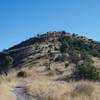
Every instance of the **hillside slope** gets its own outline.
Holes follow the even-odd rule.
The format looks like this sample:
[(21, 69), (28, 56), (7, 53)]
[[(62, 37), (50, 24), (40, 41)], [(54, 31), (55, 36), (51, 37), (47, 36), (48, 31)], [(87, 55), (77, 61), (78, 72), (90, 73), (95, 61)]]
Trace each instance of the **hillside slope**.
[[(45, 34), (34, 37), (22, 42), (19, 44), (12, 47), (7, 50), (1, 53), (0, 58), (1, 60), (2, 58), (2, 53), (6, 56), (7, 55), (13, 56), (14, 62), (12, 66), (14, 70), (10, 70), (8, 76), (1, 76), (0, 74), (0, 86), (1, 91), (2, 89), (4, 90), (0, 92), (0, 98), (1, 96), (3, 100), (17, 100), (15, 99), (22, 100), (24, 99), (29, 100), (100, 100), (100, 84), (98, 81), (100, 81), (100, 43), (87, 38), (82, 36), (78, 36), (77, 34), (72, 34), (62, 31), (64, 32), (49, 32)], [(19, 78), (18, 74), (19, 72), (26, 73), (26, 76), (23, 76), (23, 73)], [(75, 72), (76, 70), (78, 77), (73, 76), (73, 72)], [(99, 80), (97, 81), (95, 82), (94, 80)], [(89, 79), (93, 79), (93, 81), (91, 80)], [(78, 80), (81, 79), (81, 81)], [(81, 72), (78, 71), (80, 70)], [(77, 79), (78, 81), (75, 80)]]
[[(72, 47), (76, 52), (76, 49), (79, 53), (80, 52), (84, 50), (85, 50), (85, 51), (90, 53), (90, 55), (98, 57), (100, 56), (100, 43), (87, 38), (82, 36), (78, 36), (77, 34), (73, 34), (71, 35), (70, 33), (62, 32), (48, 32), (48, 33), (31, 38), (19, 44), (14, 46), (7, 50), (7, 53), (13, 57), (15, 61), (13, 66), (16, 67), (20, 67), (25, 66), (34, 65), (34, 63), (38, 63), (39, 58), (40, 60), (42, 59), (47, 60), (49, 55), (48, 56), (49, 52), (51, 52), (53, 56), (52, 58), (55, 58), (56, 56), (61, 54), (60, 48), (62, 44), (65, 44), (66, 46), (64, 49), (66, 48), (70, 50), (65, 52), (70, 53), (68, 52), (72, 50)], [(54, 59), (51, 60), (54, 61)]]

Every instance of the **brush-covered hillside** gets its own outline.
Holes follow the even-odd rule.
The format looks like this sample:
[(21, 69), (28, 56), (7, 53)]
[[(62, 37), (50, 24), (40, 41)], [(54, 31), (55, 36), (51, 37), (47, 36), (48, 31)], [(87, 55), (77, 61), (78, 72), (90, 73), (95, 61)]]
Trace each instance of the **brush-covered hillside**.
[[(74, 33), (72, 34), (68, 33), (64, 31), (60, 32), (48, 32), (44, 34), (40, 35), (39, 34), (36, 36), (20, 43), (4, 51), (4, 52), (12, 57), (14, 61), (12, 65), (12, 68), (17, 68), (28, 67), (30, 68), (35, 67), (38, 71), (38, 69), (43, 70), (49, 72), (48, 74), (61, 74), (63, 75), (68, 69), (69, 71), (69, 72), (79, 67), (80, 69), (79, 65), (80, 66), (86, 67), (84, 66), (83, 65), (89, 66), (93, 66), (97, 68), (98, 68), (94, 70), (99, 70), (99, 63), (100, 53), (100, 43), (98, 42), (83, 36), (77, 36), (79, 35)], [(84, 75), (82, 76), (79, 75), (79, 77), (84, 78)]]
[[(78, 35), (73, 33), (73, 34), (68, 33), (63, 31), (64, 32), (49, 32), (45, 34), (41, 35), (36, 35), (38, 36), (29, 39), (21, 43), (10, 48), (6, 51), (5, 52), (9, 54), (9, 55), (13, 57), (14, 61), (14, 65), (12, 66), (16, 67), (29, 66), (33, 66), (35, 64), (39, 64), (43, 65), (47, 60), (49, 60), (53, 63), (66, 62), (77, 64), (78, 62), (79, 61), (84, 59), (81, 57), (85, 54), (89, 55), (93, 57), (100, 57), (100, 43), (91, 39), (89, 39), (83, 36), (78, 36)], [(76, 61), (78, 56), (78, 58), (81, 58), (77, 61)], [(42, 64), (41, 64), (41, 60), (42, 60)], [(74, 58), (73, 59), (69, 59), (72, 58)], [(74, 59), (75, 58), (75, 61)], [(73, 61), (70, 61), (71, 60)]]
[(20, 43), (0, 53), (0, 90), (0, 94), (1, 92), (0, 97), (2, 100), (100, 100), (100, 43), (98, 42), (83, 36), (79, 36), (79, 35), (74, 33), (72, 34), (71, 34), (64, 31), (60, 32), (48, 32), (44, 34), (40, 35), (38, 33), (38, 35)]

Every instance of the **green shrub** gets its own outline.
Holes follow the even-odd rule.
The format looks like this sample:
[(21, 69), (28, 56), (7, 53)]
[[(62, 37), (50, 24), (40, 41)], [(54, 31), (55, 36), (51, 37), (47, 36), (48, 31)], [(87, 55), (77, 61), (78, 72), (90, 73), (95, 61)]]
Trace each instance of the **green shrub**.
[(87, 51), (83, 50), (81, 52), (81, 58), (85, 63), (89, 62), (87, 63), (93, 64), (93, 59), (92, 61), (91, 56)]
[(27, 77), (27, 73), (25, 71), (21, 71), (17, 73), (17, 77), (23, 77), (23, 78)]
[(94, 49), (90, 51), (90, 54), (95, 57), (99, 57), (100, 59), (100, 52), (98, 50)]
[(6, 66), (7, 66), (13, 63), (13, 58), (10, 56), (6, 56), (4, 60), (5, 67)]
[(96, 80), (100, 80), (100, 71), (95, 67), (89, 63), (84, 63), (86, 64), (79, 65), (77, 66), (74, 72), (75, 78), (81, 79), (85, 79)]
[(54, 48), (55, 51), (59, 50), (59, 48), (55, 47)]
[(67, 49), (68, 49), (66, 44), (62, 44), (60, 47), (60, 52), (62, 53), (66, 53)]
[(85, 60), (90, 59), (90, 55), (89, 54), (86, 50), (82, 50), (81, 52), (81, 56), (82, 60)]
[(66, 69), (69, 65), (69, 63), (65, 63), (65, 67)]
[(13, 62), (13, 58), (11, 56), (4, 54), (1, 56), (0, 63), (0, 74), (2, 72), (3, 74), (4, 72), (7, 77), (7, 73), (9, 69)]
[(62, 55), (58, 55), (55, 59), (54, 61), (57, 62), (63, 62), (64, 61), (64, 57)]

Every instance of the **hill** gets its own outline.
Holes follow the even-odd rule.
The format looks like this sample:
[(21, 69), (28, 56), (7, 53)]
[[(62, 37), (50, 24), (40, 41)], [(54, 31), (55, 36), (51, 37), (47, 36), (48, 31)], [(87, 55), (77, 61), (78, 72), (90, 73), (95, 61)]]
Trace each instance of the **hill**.
[[(93, 39), (88, 39), (88, 38), (81, 36), (76, 35), (78, 34), (72, 34), (62, 31), (64, 32), (47, 32), (46, 34), (38, 35), (35, 37), (29, 39), (25, 41), (23, 41), (23, 42), (8, 49), (6, 52), (7, 53), (13, 57), (15, 61), (13, 66), (16, 67), (27, 66), (32, 65), (37, 62), (37, 64), (39, 59), (44, 59), (44, 60), (48, 59), (49, 53), (49, 52), (52, 53), (53, 57), (51, 58), (55, 58), (58, 54), (59, 56), (62, 52), (66, 52), (68, 55), (71, 51), (72, 53), (72, 49), (76, 51), (77, 52), (81, 53), (83, 51), (88, 52), (86, 53), (90, 53), (88, 54), (95, 57), (100, 57), (100, 43), (96, 41), (91, 40)], [(66, 51), (61, 51), (61, 49), (63, 49)], [(55, 59), (52, 59), (53, 63)], [(66, 47), (61, 47), (63, 45)]]
[[(8, 76), (2, 75), (0, 75), (0, 89), (2, 90), (0, 96), (2, 100), (17, 100), (15, 99), (22, 100), (99, 100), (100, 98), (99, 94), (100, 94), (100, 83), (100, 43), (98, 42), (83, 36), (80, 36), (74, 33), (72, 34), (63, 31), (61, 32), (48, 32), (44, 34), (35, 36), (12, 47), (0, 53), (0, 64), (2, 65), (2, 61), (5, 62), (4, 58), (8, 57), (6, 58), (12, 57), (14, 61), (10, 67), (8, 65), (9, 72)], [(0, 71), (3, 70), (3, 66), (1, 66), (0, 67)], [(6, 60), (9, 61), (9, 59)], [(10, 91), (13, 90), (12, 92)]]

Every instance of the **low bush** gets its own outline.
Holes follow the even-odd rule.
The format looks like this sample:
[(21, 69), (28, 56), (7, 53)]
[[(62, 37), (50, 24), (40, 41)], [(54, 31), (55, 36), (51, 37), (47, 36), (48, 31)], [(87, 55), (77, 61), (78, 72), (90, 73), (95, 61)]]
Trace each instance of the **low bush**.
[(21, 71), (17, 73), (17, 77), (23, 77), (23, 78), (27, 77), (27, 73), (25, 71)]
[(69, 63), (65, 63), (65, 67), (66, 69), (69, 65)]
[(57, 55), (54, 60), (56, 61), (54, 62), (63, 62), (64, 60), (63, 61), (63, 56), (61, 55)]
[(75, 78), (79, 79), (83, 79), (96, 80), (100, 81), (100, 69), (99, 71), (96, 67), (89, 63), (85, 63), (85, 64), (78, 65), (75, 70), (74, 73)]

